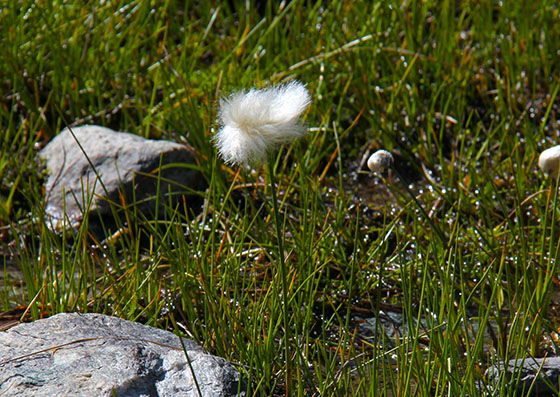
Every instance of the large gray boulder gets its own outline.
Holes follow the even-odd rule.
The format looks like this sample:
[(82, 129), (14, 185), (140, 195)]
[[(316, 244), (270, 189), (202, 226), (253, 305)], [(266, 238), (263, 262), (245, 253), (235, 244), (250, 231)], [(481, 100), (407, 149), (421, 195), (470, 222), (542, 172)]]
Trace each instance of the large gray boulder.
[[(206, 183), (200, 172), (192, 168), (194, 161), (193, 153), (185, 146), (174, 142), (159, 140), (150, 140), (132, 134), (94, 125), (66, 128), (50, 142), (40, 153), (40, 157), (45, 161), (48, 172), (48, 177), (45, 188), (46, 198), (46, 211), (52, 225), (59, 229), (67, 219), (71, 228), (79, 226), (86, 212), (95, 212), (98, 216), (89, 217), (90, 224), (94, 224), (102, 218), (105, 225), (112, 226), (113, 210), (122, 204), (122, 196), (128, 205), (137, 205), (137, 212), (156, 211), (156, 197), (159, 204), (158, 212), (163, 215), (165, 204), (169, 204), (168, 192), (177, 198), (173, 193), (191, 193), (205, 188)], [(163, 167), (157, 178), (159, 166), (174, 164), (174, 166)], [(111, 211), (110, 202), (117, 203)]]
[(47, 396), (199, 396), (199, 389), (202, 396), (233, 396), (246, 394), (245, 384), (241, 381), (238, 371), (225, 359), (206, 354), (201, 347), (191, 340), (183, 339), (184, 351), (179, 337), (169, 332), (113, 317), (97, 314), (74, 314), (57, 314), (50, 318), (16, 326), (0, 334), (0, 395)]

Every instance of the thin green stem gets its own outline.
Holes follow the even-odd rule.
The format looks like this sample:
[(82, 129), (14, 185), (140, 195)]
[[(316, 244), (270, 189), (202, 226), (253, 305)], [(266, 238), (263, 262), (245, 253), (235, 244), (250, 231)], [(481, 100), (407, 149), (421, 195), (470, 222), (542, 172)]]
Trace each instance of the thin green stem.
[(285, 360), (286, 370), (285, 374), (286, 384), (286, 396), (290, 395), (292, 387), (292, 364), (290, 358), (290, 338), (291, 329), (289, 321), (289, 304), (288, 277), (289, 273), (284, 252), (284, 234), (280, 210), (278, 203), (277, 195), (274, 160), (273, 157), (269, 155), (267, 166), (268, 180), (269, 178), (273, 207), (273, 217), (275, 224), (276, 231), (277, 253), (279, 264), (279, 275), (281, 280), (282, 294), (282, 310), (284, 330), (284, 338)]

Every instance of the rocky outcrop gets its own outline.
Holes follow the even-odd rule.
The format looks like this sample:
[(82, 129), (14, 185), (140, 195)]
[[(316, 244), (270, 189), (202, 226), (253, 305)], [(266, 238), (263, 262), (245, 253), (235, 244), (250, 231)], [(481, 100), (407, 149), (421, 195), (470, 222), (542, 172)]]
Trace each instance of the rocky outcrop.
[(169, 332), (113, 317), (97, 314), (74, 314), (57, 314), (47, 319), (19, 325), (0, 334), (0, 394), (26, 396), (139, 396), (245, 396), (247, 387), (240, 379), (239, 373), (227, 360), (207, 354), (201, 347), (191, 340), (183, 339)]
[[(187, 194), (204, 189), (206, 184), (204, 178), (194, 165), (194, 154), (185, 146), (174, 142), (158, 140), (150, 140), (125, 132), (116, 132), (108, 128), (92, 125), (64, 129), (41, 151), (40, 156), (45, 162), (48, 172), (48, 177), (45, 188), (46, 200), (46, 212), (52, 226), (59, 228), (67, 221), (72, 228), (79, 226), (87, 212), (95, 212), (97, 216), (89, 216), (89, 224), (94, 225), (101, 220), (106, 227), (112, 225), (115, 211), (124, 206), (136, 206), (136, 211), (144, 212), (149, 211), (163, 213), (171, 195), (173, 203), (182, 194)], [(196, 195), (191, 194), (188, 198), (198, 202)]]

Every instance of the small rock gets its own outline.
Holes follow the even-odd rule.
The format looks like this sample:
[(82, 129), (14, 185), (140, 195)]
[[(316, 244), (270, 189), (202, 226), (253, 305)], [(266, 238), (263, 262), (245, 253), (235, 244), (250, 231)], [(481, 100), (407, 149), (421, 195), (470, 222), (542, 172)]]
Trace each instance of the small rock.
[(509, 361), (507, 368), (502, 364), (498, 366), (489, 368), (486, 373), (486, 378), (492, 383), (497, 384), (500, 376), (505, 370), (508, 381), (512, 388), (508, 395), (540, 397), (558, 396), (560, 368), (560, 357), (549, 357), (547, 358), (537, 358), (515, 359)]
[[(64, 313), (42, 320), (21, 324), (0, 334), (0, 395), (38, 396), (199, 396), (195, 378), (202, 396), (246, 396), (246, 386), (236, 369), (227, 360), (205, 353), (201, 347), (191, 340), (183, 339), (186, 353), (183, 349), (179, 337), (167, 331), (100, 314), (70, 314)], [(187, 354), (190, 361), (190, 367), (186, 358)]]
[[(172, 167), (162, 170), (158, 188), (157, 173), (152, 173), (161, 165), (175, 163), (194, 164), (194, 155), (188, 148), (175, 142), (150, 140), (125, 132), (117, 132), (108, 128), (92, 125), (64, 129), (40, 152), (40, 156), (46, 163), (48, 177), (45, 188), (46, 194), (46, 210), (51, 225), (58, 230), (62, 225), (66, 214), (71, 227), (78, 228), (86, 211), (96, 212), (103, 218), (105, 226), (112, 225), (112, 213), (109, 202), (121, 203), (121, 192), (129, 205), (135, 201), (139, 211), (154, 211), (157, 193), (159, 191), (159, 212), (163, 213), (165, 204), (169, 202), (167, 191), (188, 193), (187, 189), (200, 190), (205, 188), (206, 183), (200, 172), (189, 168), (179, 167)], [(99, 221), (99, 217), (90, 216), (90, 226)]]

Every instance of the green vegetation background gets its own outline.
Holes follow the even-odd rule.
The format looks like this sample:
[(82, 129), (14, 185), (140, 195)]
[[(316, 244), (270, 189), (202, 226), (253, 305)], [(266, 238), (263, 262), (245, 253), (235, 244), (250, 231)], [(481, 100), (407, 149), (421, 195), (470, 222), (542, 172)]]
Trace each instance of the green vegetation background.
[[(489, 379), (484, 371), (501, 360), (558, 354), (558, 229), (555, 182), (536, 170), (538, 152), (558, 142), (560, 38), (560, 7), (557, 1), (419, 1), (285, 2), (125, 1), (111, 0), (90, 2), (23, 0), (0, 3), (0, 247), (4, 268), (1, 307), (35, 319), (59, 312), (86, 311), (106, 313), (186, 334), (212, 352), (239, 364), (255, 395), (479, 395), (511, 395), (520, 377)], [(43, 173), (35, 160), (36, 152), (66, 126), (97, 124), (151, 138), (164, 138), (186, 143), (197, 151), (201, 170), (208, 183), (204, 211), (196, 217), (184, 206), (170, 207), (165, 219), (159, 222), (130, 210), (128, 229), (97, 246), (85, 228), (56, 235), (48, 230), (44, 221)], [(275, 212), (265, 170), (240, 173), (221, 164), (211, 143), (219, 97), (237, 89), (268, 86), (294, 78), (306, 83), (314, 102), (304, 117), (310, 131), (304, 139), (278, 153), (275, 173), (280, 210)], [(396, 172), (386, 180), (362, 172), (368, 155), (380, 147), (396, 155)], [(393, 339), (363, 329), (366, 322), (388, 311), (401, 313), (404, 325)], [(278, 262), (285, 255), (286, 272), (278, 272)]]

